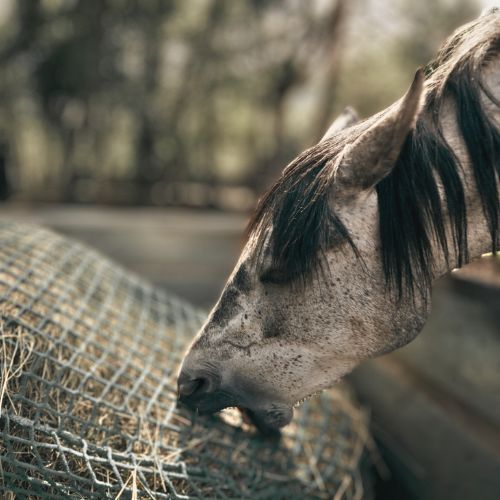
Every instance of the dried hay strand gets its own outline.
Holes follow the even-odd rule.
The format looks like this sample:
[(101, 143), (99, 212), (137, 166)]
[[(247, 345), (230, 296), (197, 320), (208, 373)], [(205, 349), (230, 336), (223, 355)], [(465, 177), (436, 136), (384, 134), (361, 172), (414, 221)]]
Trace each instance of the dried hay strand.
[(369, 439), (366, 414), (359, 408), (345, 385), (303, 404), (279, 441), (262, 439), (242, 421), (238, 412), (228, 410), (215, 417), (199, 417), (176, 406), (175, 375), (185, 348), (203, 320), (203, 314), (187, 304), (153, 287), (88, 248), (39, 227), (2, 223), (0, 229), (0, 491), (7, 497), (38, 498), (321, 498), (362, 498), (361, 465)]

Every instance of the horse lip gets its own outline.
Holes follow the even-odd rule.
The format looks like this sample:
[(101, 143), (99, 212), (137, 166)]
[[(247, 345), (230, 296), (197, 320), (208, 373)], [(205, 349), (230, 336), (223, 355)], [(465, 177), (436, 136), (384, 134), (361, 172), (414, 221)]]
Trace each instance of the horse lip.
[(216, 413), (224, 409), (227, 406), (216, 406), (209, 403), (205, 404), (204, 402), (192, 402), (187, 398), (178, 399), (178, 404), (179, 404), (201, 415), (208, 415)]
[(283, 427), (289, 424), (293, 417), (293, 408), (282, 405), (277, 405), (273, 404), (271, 407), (255, 409), (244, 408), (240, 408), (248, 417), (250, 420), (260, 432), (267, 435), (276, 433)]
[(193, 398), (189, 396), (186, 396), (178, 398), (178, 402), (199, 414), (206, 415), (216, 413), (230, 406), (235, 406), (235, 401), (226, 393), (218, 391), (214, 393), (206, 394), (199, 398)]

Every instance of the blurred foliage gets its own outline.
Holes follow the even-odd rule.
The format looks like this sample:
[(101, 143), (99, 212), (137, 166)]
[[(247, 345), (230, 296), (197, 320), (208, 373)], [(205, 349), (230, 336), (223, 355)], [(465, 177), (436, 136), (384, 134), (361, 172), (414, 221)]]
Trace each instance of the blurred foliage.
[(337, 97), (337, 103), (353, 103), (363, 117), (386, 107), (400, 97), (410, 83), (417, 68), (431, 61), (444, 41), (456, 28), (478, 16), (481, 10), (481, 2), (477, 0), (439, 0), (431, 2), (417, 2), (409, 0), (360, 0), (353, 4), (348, 21), (350, 29), (346, 35), (346, 49), (343, 55), (343, 64)]
[(438, 0), (431, 4), (406, 0), (316, 0), (308, 2), (293, 0), (4, 0), (0, 1), (0, 178), (9, 177), (9, 191), (4, 178), (0, 196), (5, 199), (12, 190), (17, 197), (42, 200), (161, 204), (182, 203), (247, 209), (254, 196), (294, 155), (318, 139), (332, 117), (348, 103), (358, 107), (363, 115), (376, 111), (401, 95), (415, 67), (428, 61), (444, 38), (457, 26), (477, 15), (480, 7), (472, 0)]

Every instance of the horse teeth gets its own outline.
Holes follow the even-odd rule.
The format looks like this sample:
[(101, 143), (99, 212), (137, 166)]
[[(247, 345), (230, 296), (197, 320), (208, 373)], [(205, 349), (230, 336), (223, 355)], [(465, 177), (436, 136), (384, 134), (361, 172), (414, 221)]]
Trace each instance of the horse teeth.
[(299, 407), (301, 404), (310, 399), (316, 396), (319, 396), (323, 391), (324, 390), (319, 390), (299, 400), (293, 405), (295, 409), (296, 408)]

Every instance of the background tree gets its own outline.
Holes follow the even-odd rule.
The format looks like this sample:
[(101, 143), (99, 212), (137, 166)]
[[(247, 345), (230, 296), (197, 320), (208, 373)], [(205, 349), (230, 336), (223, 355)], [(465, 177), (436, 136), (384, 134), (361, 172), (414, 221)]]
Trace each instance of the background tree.
[[(405, 0), (313, 0), (307, 3), (295, 0), (146, 0), (3, 0), (0, 5), (0, 133), (3, 143), (4, 184), (13, 184), (4, 191), (23, 199), (144, 204), (182, 204), (247, 209), (254, 198), (295, 154), (317, 141), (334, 115), (349, 103), (357, 107), (362, 115), (372, 113), (396, 99), (407, 85), (414, 68), (428, 61), (450, 30), (477, 15), (480, 6), (473, 0), (438, 0), (432, 4)], [(238, 196), (225, 196), (234, 188)]]

